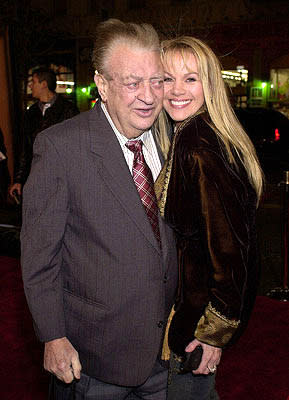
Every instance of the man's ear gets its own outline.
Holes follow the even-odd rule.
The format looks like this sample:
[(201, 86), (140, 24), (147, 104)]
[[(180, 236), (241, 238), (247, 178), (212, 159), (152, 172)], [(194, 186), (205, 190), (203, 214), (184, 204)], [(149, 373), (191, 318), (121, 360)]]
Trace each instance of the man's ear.
[(104, 77), (102, 75), (98, 74), (97, 73), (94, 77), (94, 80), (98, 90), (100, 96), (103, 102), (104, 102), (107, 100), (107, 96), (108, 84)]
[(42, 80), (40, 83), (42, 88), (44, 89), (48, 88), (48, 85), (46, 80)]

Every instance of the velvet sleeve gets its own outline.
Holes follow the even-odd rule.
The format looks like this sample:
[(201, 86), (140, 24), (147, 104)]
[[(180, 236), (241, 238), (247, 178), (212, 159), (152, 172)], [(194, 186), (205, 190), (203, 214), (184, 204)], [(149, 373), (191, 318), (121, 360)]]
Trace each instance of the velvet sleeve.
[(220, 155), (207, 149), (199, 149), (192, 154), (189, 154), (187, 160), (187, 171), (191, 171), (190, 177), (191, 183), (200, 207), (200, 230), (201, 240), (207, 250), (210, 271), (209, 286), (209, 303), (198, 323), (194, 336), (201, 341), (212, 345), (222, 347), (228, 343), (238, 327), (243, 305), (248, 273), (248, 252), (250, 237), (248, 219), (245, 209), (246, 199), (246, 188), (239, 176), (224, 160)]

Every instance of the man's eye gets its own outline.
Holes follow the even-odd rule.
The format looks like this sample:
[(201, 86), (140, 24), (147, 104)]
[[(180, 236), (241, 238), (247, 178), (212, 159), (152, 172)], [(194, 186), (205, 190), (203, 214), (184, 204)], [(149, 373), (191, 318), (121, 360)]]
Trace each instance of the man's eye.
[(168, 77), (165, 77), (164, 80), (165, 83), (170, 82), (172, 82), (172, 78)]
[(139, 84), (138, 82), (132, 82), (126, 85), (127, 87), (127, 88), (131, 89), (135, 89), (138, 88)]

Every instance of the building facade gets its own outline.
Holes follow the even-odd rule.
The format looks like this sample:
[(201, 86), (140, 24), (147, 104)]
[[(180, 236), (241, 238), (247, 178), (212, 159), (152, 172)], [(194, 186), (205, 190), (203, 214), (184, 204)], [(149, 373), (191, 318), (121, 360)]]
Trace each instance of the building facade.
[[(93, 36), (96, 24), (108, 18), (118, 18), (125, 21), (148, 22), (154, 25), (162, 38), (183, 34), (196, 36), (208, 43), (220, 58), (224, 71), (224, 78), (231, 88), (232, 96), (237, 106), (274, 107), (286, 110), (289, 106), (289, 0), (236, 0), (229, 2), (225, 0), (64, 0), (15, 0), (7, 1), (10, 10), (22, 4), (23, 12), (19, 20), (24, 40), (23, 45), (27, 47), (27, 37), (31, 36), (28, 59), (24, 75), (40, 64), (46, 64), (53, 67), (63, 77), (59, 77), (59, 90), (72, 99), (76, 97), (80, 110), (88, 109), (95, 94), (90, 56), (93, 43)], [(28, 99), (25, 106), (32, 100), (27, 93)], [(14, 14), (18, 14), (15, 8)]]

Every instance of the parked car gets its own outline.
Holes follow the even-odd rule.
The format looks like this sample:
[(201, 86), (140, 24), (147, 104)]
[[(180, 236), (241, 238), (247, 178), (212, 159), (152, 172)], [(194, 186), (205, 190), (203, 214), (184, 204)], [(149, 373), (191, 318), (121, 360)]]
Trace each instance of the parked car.
[(261, 163), (265, 169), (272, 168), (277, 168), (281, 170), (289, 169), (289, 120), (285, 115), (274, 109), (256, 108), (237, 108), (235, 112), (242, 125), (254, 144)]

